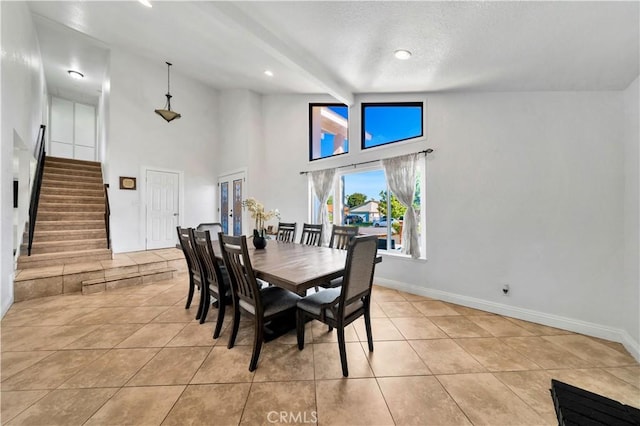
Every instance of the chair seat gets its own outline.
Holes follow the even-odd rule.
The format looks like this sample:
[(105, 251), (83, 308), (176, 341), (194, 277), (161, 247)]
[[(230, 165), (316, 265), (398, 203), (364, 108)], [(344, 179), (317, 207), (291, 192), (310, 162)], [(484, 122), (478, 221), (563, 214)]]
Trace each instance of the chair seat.
[[(300, 299), (297, 303), (298, 308), (306, 311), (316, 316), (320, 316), (323, 305), (331, 304), (332, 302), (336, 302), (336, 305), (341, 292), (341, 287), (331, 288), (319, 291)], [(363, 301), (359, 300), (345, 307), (345, 316), (349, 316), (350, 314), (363, 307), (364, 306)], [(326, 318), (335, 319), (331, 309), (326, 309)]]
[[(260, 290), (262, 302), (264, 310), (264, 316), (266, 317), (283, 312), (289, 309), (294, 309), (301, 297), (296, 294), (282, 288), (271, 286)], [(240, 306), (244, 309), (252, 314), (255, 314), (254, 306), (240, 299)]]

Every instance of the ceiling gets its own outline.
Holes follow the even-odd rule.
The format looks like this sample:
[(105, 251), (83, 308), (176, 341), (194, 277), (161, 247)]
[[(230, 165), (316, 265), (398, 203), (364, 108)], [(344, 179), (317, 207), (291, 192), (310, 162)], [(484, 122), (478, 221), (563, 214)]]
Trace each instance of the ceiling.
[[(173, 63), (172, 73), (181, 73), (216, 88), (246, 88), (261, 93), (328, 93), (345, 103), (352, 103), (354, 93), (448, 91), (549, 91), (622, 90), (639, 75), (640, 29), (640, 2), (328, 2), (293, 1), (289, 2), (176, 2), (152, 1), (153, 7), (148, 9), (137, 1), (29, 2), (40, 40), (46, 77), (51, 93), (96, 97), (107, 69), (109, 48), (124, 49), (158, 63), (162, 69), (165, 59)], [(71, 87), (66, 69), (79, 67), (87, 78)], [(395, 49), (409, 49), (414, 57), (405, 61), (394, 59)], [(273, 78), (263, 74), (266, 69), (273, 71)]]

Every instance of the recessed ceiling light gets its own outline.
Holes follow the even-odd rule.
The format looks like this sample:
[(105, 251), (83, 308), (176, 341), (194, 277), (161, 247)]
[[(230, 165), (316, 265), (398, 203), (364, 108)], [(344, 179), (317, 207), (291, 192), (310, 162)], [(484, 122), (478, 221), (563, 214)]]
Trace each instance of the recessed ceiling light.
[(266, 70), (265, 69), (264, 74), (270, 77), (273, 77), (274, 76), (273, 72), (269, 70)]
[(394, 52), (394, 56), (398, 59), (402, 60), (406, 60), (410, 58), (412, 55), (411, 51), (400, 49)]
[(150, 0), (138, 0), (140, 3), (149, 8), (153, 7), (152, 6), (150, 2), (148, 1)]
[(84, 76), (81, 72), (73, 70), (67, 70), (68, 73), (71, 78), (79, 80), (83, 78), (84, 78)]

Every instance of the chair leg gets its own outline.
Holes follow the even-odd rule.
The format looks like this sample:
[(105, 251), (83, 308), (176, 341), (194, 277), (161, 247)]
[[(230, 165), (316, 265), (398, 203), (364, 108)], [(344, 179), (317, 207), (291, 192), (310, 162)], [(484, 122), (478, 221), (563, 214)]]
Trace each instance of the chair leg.
[(305, 315), (303, 310), (298, 309), (296, 314), (297, 322), (296, 320), (297, 326), (297, 337), (298, 349), (301, 350), (304, 348), (305, 328)]
[[(201, 320), (203, 311), (204, 311), (205, 301), (205, 295), (206, 297), (205, 290), (205, 286), (201, 284), (200, 287), (200, 299), (198, 309), (195, 320)], [(200, 321), (201, 325), (204, 321)]]
[(255, 319), (255, 326), (254, 341), (252, 357), (250, 362), (249, 371), (253, 371), (256, 369), (261, 349), (263, 341), (263, 323), (256, 318)]
[(228, 349), (230, 349), (234, 346), (238, 331), (239, 327), (240, 317), (240, 312), (239, 307), (234, 304), (234, 314), (233, 318), (232, 331), (229, 340), (228, 345)]
[(221, 330), (224, 318), (225, 312), (225, 303), (218, 303), (218, 312), (215, 329), (214, 328), (213, 338), (216, 339), (219, 337)]
[(202, 306), (202, 310), (199, 323), (201, 324), (205, 323), (209, 308), (210, 304), (210, 293), (207, 286), (203, 284), (202, 299), (203, 301)]
[(344, 326), (340, 324), (337, 328), (338, 339), (338, 343), (342, 368), (343, 376), (348, 378), (348, 371), (346, 354), (346, 350), (344, 332)]
[(189, 273), (189, 290), (187, 299), (185, 307), (185, 309), (189, 309), (190, 306), (193, 298), (195, 285), (194, 286), (193, 278), (191, 273)]
[(369, 306), (371, 306), (367, 303), (364, 314), (365, 325), (367, 336), (369, 351), (372, 352), (374, 351), (373, 342), (371, 324), (370, 311)]

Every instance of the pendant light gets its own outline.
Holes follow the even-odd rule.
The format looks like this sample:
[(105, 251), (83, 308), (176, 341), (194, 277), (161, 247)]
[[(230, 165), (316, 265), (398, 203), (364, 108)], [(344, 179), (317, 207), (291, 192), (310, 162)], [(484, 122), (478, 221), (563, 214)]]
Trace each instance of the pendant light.
[(181, 117), (181, 114), (171, 110), (171, 106), (170, 101), (172, 97), (170, 93), (170, 68), (173, 64), (166, 62), (168, 69), (168, 90), (166, 96), (167, 100), (165, 105), (165, 109), (156, 109), (155, 112), (168, 122)]

